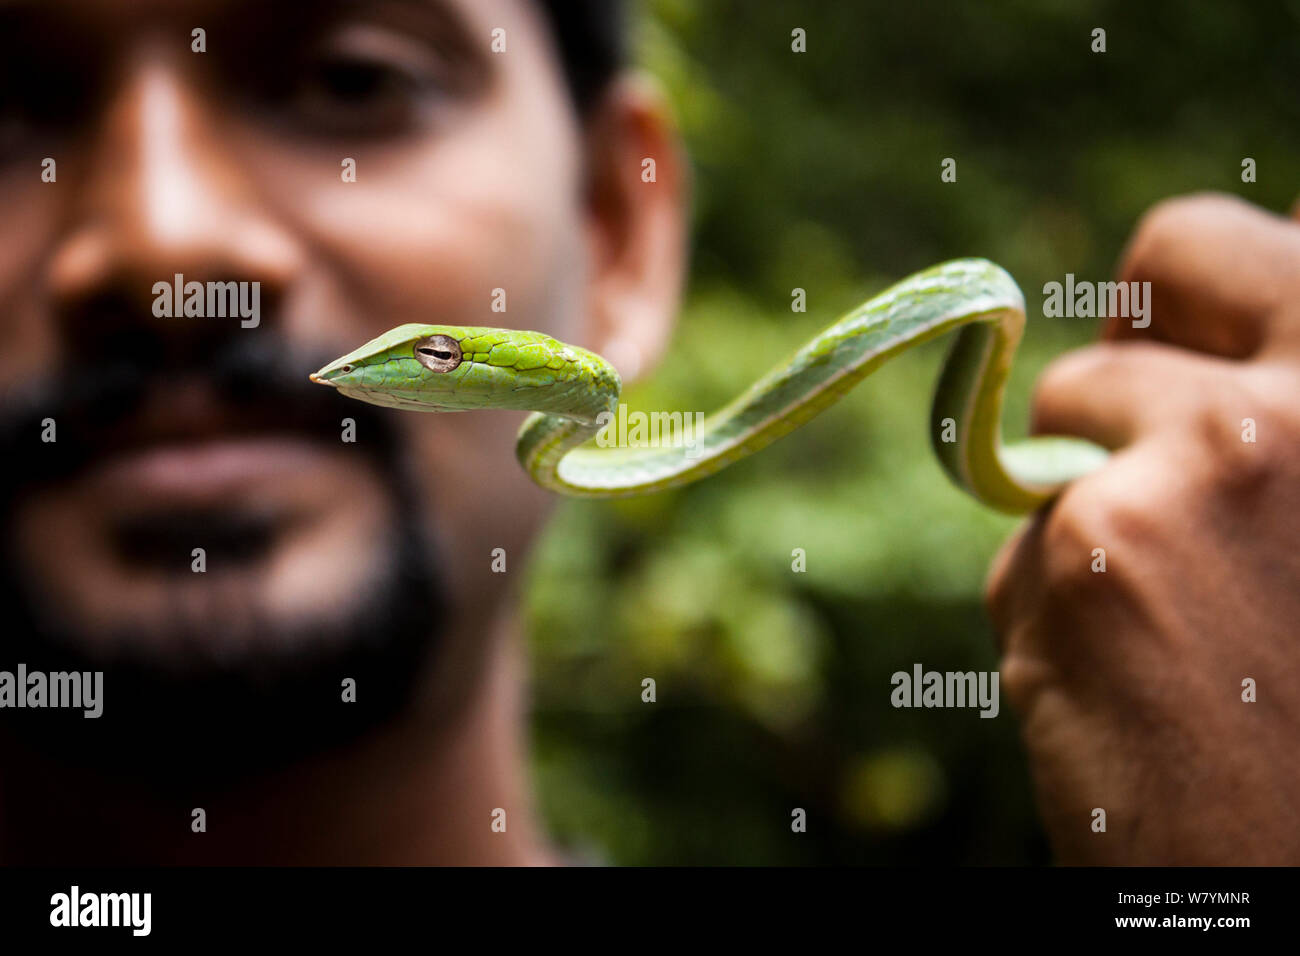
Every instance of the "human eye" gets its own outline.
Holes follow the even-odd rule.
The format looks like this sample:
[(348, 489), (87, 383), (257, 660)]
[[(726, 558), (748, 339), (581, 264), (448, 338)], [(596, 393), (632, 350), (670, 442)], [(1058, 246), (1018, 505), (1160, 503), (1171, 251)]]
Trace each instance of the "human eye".
[(426, 44), (388, 28), (368, 25), (354, 25), (333, 31), (308, 46), (276, 73), (266, 92), (267, 103), (278, 120), (305, 134), (326, 137), (391, 137), (410, 132), (433, 120), (439, 109), (455, 98), (456, 86), (451, 65)]

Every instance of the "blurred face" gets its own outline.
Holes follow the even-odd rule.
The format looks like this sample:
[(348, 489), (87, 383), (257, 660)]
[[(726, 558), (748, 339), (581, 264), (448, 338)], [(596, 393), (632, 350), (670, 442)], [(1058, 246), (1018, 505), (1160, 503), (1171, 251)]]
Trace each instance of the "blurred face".
[[(490, 572), (492, 548), (505, 547), (512, 571), (545, 503), (511, 461), (516, 414), (422, 416), (361, 406), (308, 382), (307, 373), (387, 329), (406, 322), (516, 326), (583, 341), (584, 229), (579, 131), (544, 22), (527, 0), (259, 3), (230, 0), (46, 0), (0, 6), (0, 194), (0, 439), (4, 453), (6, 591), (24, 633), (13, 646), (23, 655), (122, 667), (119, 684), (105, 677), (106, 717), (131, 706), (154, 713), (167, 689), (192, 702), (217, 691), (285, 701), (338, 701), (340, 679), (365, 673), (394, 705), (440, 633), (466, 632), (490, 616), (508, 576)], [(244, 316), (158, 316), (159, 283), (174, 285), (182, 281), (258, 283), (256, 324)], [(508, 52), (492, 53), (492, 30), (504, 27)], [(491, 310), (496, 289), (505, 290), (506, 313)], [(203, 28), (206, 52), (194, 52), (193, 29)]]

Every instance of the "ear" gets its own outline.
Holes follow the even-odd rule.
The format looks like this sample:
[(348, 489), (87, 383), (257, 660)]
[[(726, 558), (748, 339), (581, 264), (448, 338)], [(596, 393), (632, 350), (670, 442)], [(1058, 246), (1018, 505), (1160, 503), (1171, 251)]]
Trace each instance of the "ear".
[(587, 165), (587, 237), (591, 263), (588, 286), (586, 342), (616, 366), (625, 381), (633, 379), (656, 363), (666, 348), (675, 323), (686, 263), (686, 213), (689, 186), (685, 155), (663, 94), (650, 78), (630, 74), (615, 81), (588, 117), (585, 134)]

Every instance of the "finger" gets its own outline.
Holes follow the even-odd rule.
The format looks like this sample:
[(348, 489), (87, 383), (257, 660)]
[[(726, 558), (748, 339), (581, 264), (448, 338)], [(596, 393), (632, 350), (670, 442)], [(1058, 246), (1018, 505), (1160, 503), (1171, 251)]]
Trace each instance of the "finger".
[(1001, 547), (990, 566), (985, 585), (985, 608), (994, 629), (995, 642), (1000, 657), (1006, 654), (1010, 641), (1010, 630), (1023, 616), (1023, 611), (1037, 589), (1037, 575), (1022, 573), (1024, 569), (1034, 567), (1032, 556), (1037, 548), (1043, 520), (1041, 514), (1035, 514), (1019, 527)]
[(1164, 201), (1145, 214), (1123, 256), (1119, 273), (1121, 282), (1150, 283), (1146, 304), (1145, 328), (1135, 327), (1131, 317), (1112, 316), (1108, 319), (1104, 337), (1164, 342), (1219, 356), (1243, 358), (1256, 354), (1271, 336), (1295, 332), (1297, 314), (1289, 307), (1300, 288), (1300, 228), (1292, 221), (1226, 195), (1203, 194)]
[(1200, 400), (1208, 388), (1232, 370), (1221, 361), (1163, 345), (1131, 342), (1104, 342), (1065, 354), (1047, 367), (1036, 385), (1032, 409), (1031, 431), (1035, 434), (1073, 435), (1112, 449), (1129, 444), (1142, 434), (1181, 421), (1186, 410)]

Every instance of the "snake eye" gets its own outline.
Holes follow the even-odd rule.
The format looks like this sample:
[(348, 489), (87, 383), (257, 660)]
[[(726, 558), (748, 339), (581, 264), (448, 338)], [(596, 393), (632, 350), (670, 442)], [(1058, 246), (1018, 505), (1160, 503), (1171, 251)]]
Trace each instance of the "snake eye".
[(432, 371), (442, 373), (449, 372), (460, 366), (462, 359), (462, 353), (459, 342), (449, 336), (440, 334), (423, 339), (414, 345), (414, 357), (425, 367)]

